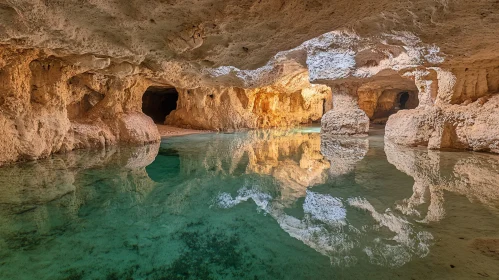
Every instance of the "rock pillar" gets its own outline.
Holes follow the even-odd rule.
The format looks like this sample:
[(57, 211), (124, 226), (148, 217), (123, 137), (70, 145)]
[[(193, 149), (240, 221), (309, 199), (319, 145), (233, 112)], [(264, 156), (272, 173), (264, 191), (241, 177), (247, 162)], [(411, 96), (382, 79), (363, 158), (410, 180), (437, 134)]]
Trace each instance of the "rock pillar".
[(324, 114), (321, 120), (321, 133), (331, 135), (366, 135), (369, 129), (369, 119), (365, 112), (358, 107), (357, 86), (348, 85), (336, 85), (331, 87), (333, 99), (333, 109)]

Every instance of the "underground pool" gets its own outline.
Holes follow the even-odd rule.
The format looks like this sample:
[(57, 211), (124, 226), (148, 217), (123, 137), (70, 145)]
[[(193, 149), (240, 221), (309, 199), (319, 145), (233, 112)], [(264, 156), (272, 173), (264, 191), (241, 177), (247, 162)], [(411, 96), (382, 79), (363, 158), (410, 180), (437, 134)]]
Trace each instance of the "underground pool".
[(372, 129), (368, 137), (321, 136), (317, 127), (303, 127), (294, 129), (257, 130), (233, 133), (212, 133), (163, 139), (161, 144), (138, 147), (115, 146), (101, 151), (80, 150), (37, 161), (13, 164), (0, 169), (0, 279), (499, 279), (499, 193), (496, 188), (499, 177), (499, 156), (472, 152), (432, 151), (425, 148), (407, 148), (384, 142), (382, 129)]

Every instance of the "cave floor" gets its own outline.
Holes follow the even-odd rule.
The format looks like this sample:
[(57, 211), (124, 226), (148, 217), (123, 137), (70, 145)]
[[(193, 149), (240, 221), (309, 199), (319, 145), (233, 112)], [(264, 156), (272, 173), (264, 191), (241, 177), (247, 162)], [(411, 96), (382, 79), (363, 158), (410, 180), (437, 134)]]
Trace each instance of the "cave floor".
[(194, 134), (209, 133), (214, 131), (206, 130), (202, 130), (190, 129), (175, 127), (174, 126), (157, 124), (158, 130), (162, 138), (166, 138), (170, 137), (187, 135)]

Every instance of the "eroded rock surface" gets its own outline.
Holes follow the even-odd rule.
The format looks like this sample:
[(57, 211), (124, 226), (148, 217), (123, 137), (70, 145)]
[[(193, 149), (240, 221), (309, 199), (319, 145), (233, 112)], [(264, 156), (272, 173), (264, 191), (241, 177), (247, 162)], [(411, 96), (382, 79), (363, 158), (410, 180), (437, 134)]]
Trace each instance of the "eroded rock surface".
[(85, 72), (92, 68), (105, 66), (106, 62), (91, 56), (80, 56), (77, 64), (74, 57), (71, 64), (62, 59), (54, 58), (41, 51), (1, 48), (0, 65), (0, 93), (1, 122), (0, 146), (3, 151), (0, 163), (44, 157), (54, 152), (71, 150), (77, 148), (100, 148), (121, 142), (141, 144), (159, 141), (159, 135), (155, 126), (151, 119), (142, 114), (140, 107), (141, 103), (141, 95), (149, 83), (137, 75), (121, 79)]
[(499, 95), (491, 95), (493, 96), (483, 97), (476, 101), (466, 105), (462, 104), (440, 106), (429, 109), (417, 109), (400, 112), (388, 119), (385, 138), (398, 144), (408, 146), (427, 146), (432, 149), (450, 148), (499, 153)]
[[(226, 1), (204, 0), (194, 3), (182, 1), (165, 1), (65, 2), (24, 0), (1, 2), (0, 7), (0, 131), (1, 163), (44, 157), (55, 152), (90, 147), (101, 147), (123, 142), (141, 144), (159, 141), (159, 135), (152, 121), (141, 113), (141, 97), (149, 86), (175, 88), (180, 92), (177, 108), (167, 119), (165, 123), (185, 127), (222, 130), (296, 125), (320, 119), (327, 110), (334, 109), (324, 117), (328, 134), (366, 134), (369, 120), (384, 123), (389, 114), (387, 139), (405, 145), (423, 145), (433, 148), (455, 148), (497, 152), (498, 139), (496, 125), (494, 93), (499, 91), (499, 66), (497, 53), (499, 22), (497, 14), (498, 4), (493, 1), (379, 1), (375, 3), (356, 1), (303, 2), (299, 1)], [(406, 91), (409, 99), (402, 105), (400, 95)], [(349, 88), (346, 95), (338, 88)], [(401, 111), (417, 107), (414, 111)]]
[(199, 129), (222, 130), (231, 130), (243, 128), (257, 128), (286, 127), (318, 121), (326, 111), (331, 108), (331, 89), (327, 86), (310, 84), (308, 74), (304, 72), (295, 76), (287, 77), (274, 85), (260, 88), (250, 89), (234, 87), (222, 87), (210, 88), (204, 87), (193, 89), (183, 89), (179, 91), (179, 100), (176, 108), (166, 119), (166, 124)]

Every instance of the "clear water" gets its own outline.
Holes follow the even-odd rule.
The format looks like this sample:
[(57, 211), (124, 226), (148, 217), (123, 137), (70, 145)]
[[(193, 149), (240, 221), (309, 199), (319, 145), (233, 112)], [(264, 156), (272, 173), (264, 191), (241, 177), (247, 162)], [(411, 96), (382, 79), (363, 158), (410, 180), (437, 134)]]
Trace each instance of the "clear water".
[(136, 148), (115, 148), (100, 152), (79, 151), (42, 160), (0, 168), (0, 279), (471, 279), (499, 279), (499, 156), (462, 152), (442, 152), (397, 147), (383, 141), (382, 130), (376, 130), (367, 138), (327, 138), (321, 139), (316, 127), (290, 130), (253, 131), (230, 134), (208, 134), (171, 138), (158, 145)]

